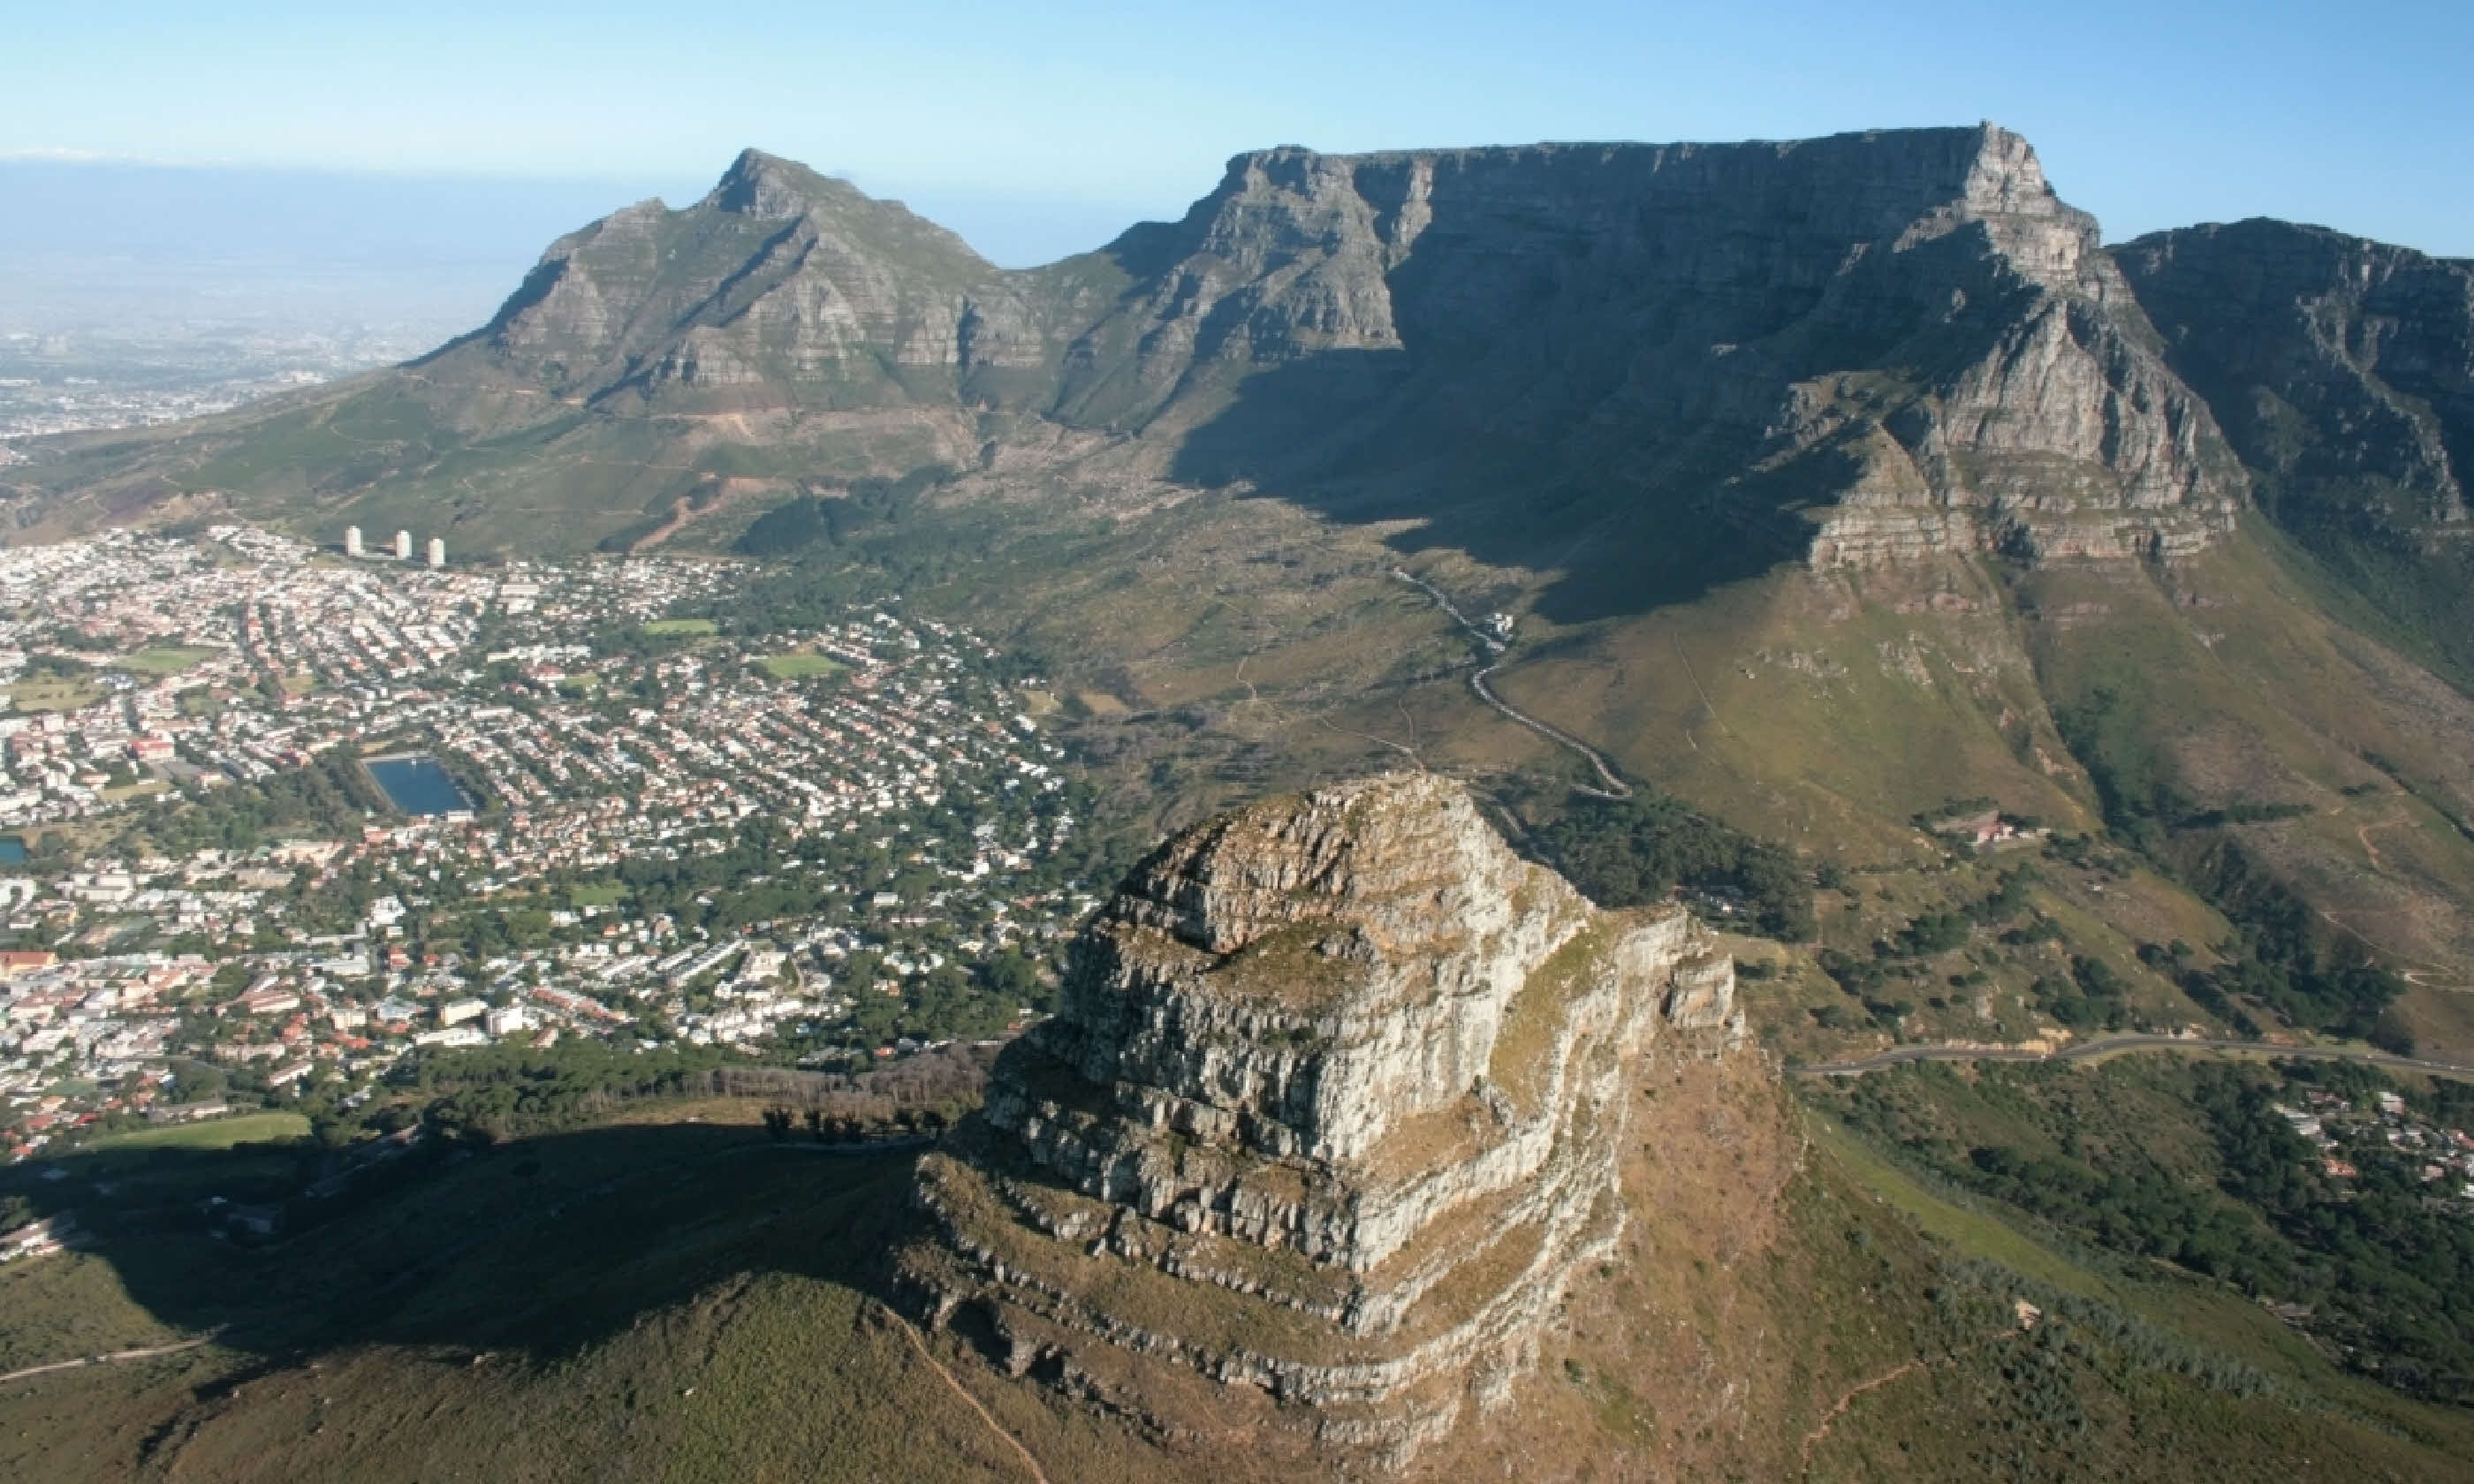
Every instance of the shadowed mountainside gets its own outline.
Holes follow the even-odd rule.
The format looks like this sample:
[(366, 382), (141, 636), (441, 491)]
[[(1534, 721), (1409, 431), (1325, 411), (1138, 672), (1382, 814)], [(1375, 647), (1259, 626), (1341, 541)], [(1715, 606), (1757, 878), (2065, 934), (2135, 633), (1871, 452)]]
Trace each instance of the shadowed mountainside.
[(2255, 220), (2151, 234), (2114, 250), (2124, 273), (2157, 323), (2174, 371), (2206, 396), (2254, 480), (2260, 507), (2371, 605), (2463, 679), (2474, 675), (2474, 629), (2462, 621), (2474, 586), (2474, 526), (2464, 484), (2474, 465), (2474, 261), (2441, 259), (2317, 227)]

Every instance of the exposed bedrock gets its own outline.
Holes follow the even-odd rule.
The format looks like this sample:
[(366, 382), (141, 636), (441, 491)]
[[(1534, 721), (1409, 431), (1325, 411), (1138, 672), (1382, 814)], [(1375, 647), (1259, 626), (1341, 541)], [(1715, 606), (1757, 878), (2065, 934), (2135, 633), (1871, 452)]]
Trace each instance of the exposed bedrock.
[(1008, 1365), (1062, 1377), (1093, 1371), (1093, 1345), (1181, 1366), (1307, 1407), (1322, 1435), (1399, 1460), (1451, 1425), (1465, 1402), (1496, 1397), (1527, 1366), (1574, 1270), (1609, 1256), (1625, 1218), (1615, 1173), (1631, 1064), (1661, 1036), (1719, 1055), (1741, 1040), (1731, 964), (1681, 909), (1610, 915), (1504, 846), (1456, 782), (1401, 774), (1261, 802), (1181, 833), (1142, 864), (1074, 947), (1059, 1012), (1000, 1057), (983, 1111), (922, 1164), (916, 1195), (934, 1231), (900, 1257), (902, 1281), (932, 1318), (1000, 1337)]

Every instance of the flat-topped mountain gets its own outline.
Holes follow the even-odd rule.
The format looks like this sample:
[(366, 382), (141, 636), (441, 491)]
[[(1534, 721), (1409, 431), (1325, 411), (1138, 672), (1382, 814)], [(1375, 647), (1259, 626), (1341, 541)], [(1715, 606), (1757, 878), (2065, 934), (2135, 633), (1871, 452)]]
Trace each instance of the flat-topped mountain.
[(1108, 251), (1135, 276), (1121, 304), (1077, 343), (1055, 415), (1118, 427), (1158, 419), (1190, 430), (1181, 471), (1283, 487), (1330, 481), (1390, 493), (1403, 515), (1448, 515), (1451, 496), (1483, 502), (1492, 519), (1599, 528), (1623, 545), (1654, 546), (1711, 523), (1764, 552), (1857, 562), (1944, 546), (2107, 553), (2195, 545), (2231, 516), (2242, 485), (2204, 411), (2152, 355), (2145, 321), (2097, 242), (2094, 221), (2056, 199), (2025, 139), (1987, 126), (1847, 135), (1790, 144), (1565, 146), (1341, 156), (1286, 149), (1239, 157), (1220, 188), (1173, 227), (1139, 227)]
[(1260, 802), (1178, 835), (1139, 868), (1075, 945), (1057, 1014), (1001, 1055), (983, 1112), (921, 1169), (918, 1196), (936, 1232), (902, 1258), (903, 1281), (934, 1322), (983, 1336), (1011, 1369), (1141, 1413), (1160, 1364), (1249, 1389), (1298, 1412), (1321, 1440), (1400, 1461), (1450, 1430), (1466, 1403), (1501, 1400), (1527, 1370), (1576, 1270), (1613, 1256), (1626, 1220), (1616, 1167), (1633, 1115), (1626, 1076), (1661, 1034), (1720, 1053), (1740, 1040), (1731, 964), (1680, 907), (1637, 915), (1601, 914), (1554, 874), (1511, 853), (1456, 782), (1400, 774)]
[(997, 468), (1118, 491), (1129, 480), (1260, 489), (1353, 517), (1425, 519), (1493, 558), (1538, 562), (1584, 538), (1606, 562), (1692, 561), (1735, 571), (1796, 556), (1857, 564), (1936, 548), (2107, 555), (2195, 549), (2232, 518), (2244, 483), (2207, 411), (2154, 354), (2155, 338), (2084, 217), (2056, 199), (2025, 141), (1991, 125), (1774, 144), (1542, 146), (1343, 156), (1287, 148), (1243, 156), (1180, 223), (1139, 225), (1101, 251), (1035, 271), (1002, 272), (899, 205), (751, 150), (690, 207), (639, 203), (559, 240), (488, 325), (407, 369), (160, 441), (95, 438), (51, 445), (16, 488), (16, 524), (39, 531), (154, 509), (219, 506), (317, 531), (347, 522), (441, 530), (457, 549), (592, 541), (677, 525), (725, 503), (932, 467)]

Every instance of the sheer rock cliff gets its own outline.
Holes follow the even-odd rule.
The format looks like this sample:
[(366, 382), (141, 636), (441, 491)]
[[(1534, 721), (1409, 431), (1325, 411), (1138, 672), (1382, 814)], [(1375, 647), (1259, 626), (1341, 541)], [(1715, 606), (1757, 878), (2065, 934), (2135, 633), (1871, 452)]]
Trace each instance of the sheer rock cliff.
[(1116, 308), (1074, 342), (1055, 412), (1070, 419), (1173, 429), (1192, 443), (1191, 472), (1265, 485), (1416, 475), (1430, 492), (1516, 481), (1511, 514), (1578, 490), (1591, 517), (1645, 530), (1712, 523), (1833, 566), (1948, 549), (2108, 557), (2195, 550), (2231, 522), (2244, 486), (2207, 412), (2155, 354), (2154, 335), (2083, 214), (2057, 200), (2025, 140), (1991, 125), (1769, 144), (1557, 146), (1333, 156), (1290, 148), (1238, 157), (1220, 187), (1175, 226), (1138, 227), (1109, 251), (1134, 276)]
[(916, 1195), (934, 1232), (899, 1257), (901, 1282), (932, 1321), (979, 1337), (1008, 1369), (1123, 1404), (1141, 1388), (1127, 1363), (1164, 1364), (1295, 1404), (1321, 1440), (1401, 1462), (1526, 1371), (1560, 1293), (1578, 1268), (1605, 1257), (1626, 1220), (1615, 1162), (1631, 1118), (1626, 1071), (1659, 1037), (1721, 1056), (1741, 1041), (1731, 964), (1682, 910), (1602, 914), (1552, 873), (1512, 854), (1459, 785), (1430, 775), (1373, 778), (1255, 804), (1178, 835), (1139, 868), (1075, 946), (1058, 1012), (1001, 1056), (983, 1111), (921, 1165)]

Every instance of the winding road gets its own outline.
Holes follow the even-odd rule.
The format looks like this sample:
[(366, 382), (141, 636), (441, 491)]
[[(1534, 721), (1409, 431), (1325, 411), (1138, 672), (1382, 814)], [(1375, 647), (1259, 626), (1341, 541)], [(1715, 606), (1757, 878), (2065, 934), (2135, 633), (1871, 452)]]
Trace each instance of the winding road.
[(1575, 791), (1607, 800), (1630, 799), (1634, 790), (1621, 780), (1599, 752), (1563, 730), (1521, 711), (1502, 700), (1487, 683), (1488, 678), (1505, 665), (1508, 646), (1464, 615), (1439, 588), (1403, 569), (1395, 567), (1391, 574), (1425, 592), (1439, 608), (1462, 627), (1494, 659), (1469, 676), (1472, 689), (1483, 702), (1511, 720), (1577, 753), (1589, 764), (1606, 787), (1573, 784)]
[(2474, 1065), (2405, 1056), (2374, 1050), (2317, 1046), (2284, 1046), (2253, 1041), (2152, 1035), (2128, 1035), (2082, 1042), (2050, 1053), (2026, 1049), (1952, 1045), (1922, 1045), (1899, 1047), (1866, 1058), (1788, 1067), (1790, 1074), (1811, 1077), (1857, 1076), (1912, 1063), (1983, 1061), (2020, 1063), (2080, 1061), (2124, 1050), (2158, 1049), (2196, 1054), (2263, 1054), (2305, 1060), (2349, 1062), (2474, 1080)]

